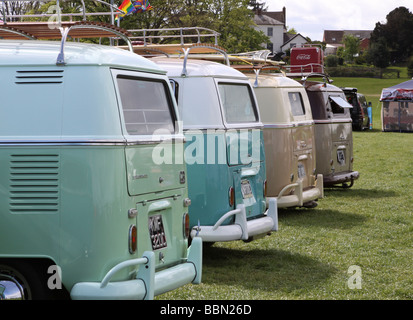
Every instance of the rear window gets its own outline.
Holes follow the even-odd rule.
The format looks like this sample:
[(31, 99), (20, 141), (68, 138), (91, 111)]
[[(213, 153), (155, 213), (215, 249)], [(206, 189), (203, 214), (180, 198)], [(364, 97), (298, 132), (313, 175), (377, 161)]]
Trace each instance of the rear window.
[(288, 94), (290, 102), (292, 112), (293, 116), (300, 116), (305, 115), (305, 111), (303, 102), (302, 98), (301, 93), (297, 92), (289, 92)]
[(117, 81), (122, 105), (126, 128), (129, 135), (150, 135), (159, 129), (164, 129), (174, 133), (174, 120), (171, 101), (168, 92), (168, 84), (160, 80), (152, 80), (137, 78), (118, 76)]
[(255, 105), (250, 87), (248, 85), (228, 83), (219, 83), (219, 92), (222, 104), (223, 104), (224, 116), (227, 123), (243, 123), (256, 122), (258, 121), (258, 117)]
[(325, 105), (325, 101), (322, 92), (316, 91), (307, 91), (308, 96), (310, 103), (312, 114), (314, 120), (323, 120), (327, 119), (327, 115)]

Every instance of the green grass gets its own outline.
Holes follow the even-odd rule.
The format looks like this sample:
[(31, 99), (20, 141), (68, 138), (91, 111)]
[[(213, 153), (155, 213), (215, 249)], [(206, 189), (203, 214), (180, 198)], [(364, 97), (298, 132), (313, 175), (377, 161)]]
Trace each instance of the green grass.
[[(216, 244), (204, 248), (203, 279), (201, 285), (189, 285), (158, 297), (158, 299), (176, 299), (271, 300), (275, 299), (304, 300), (320, 299), (353, 300), (369, 299), (388, 300), (413, 300), (413, 133), (384, 133), (379, 130), (380, 117), (376, 119), (374, 131), (354, 132), (354, 169), (359, 171), (361, 176), (351, 189), (326, 189), (324, 197), (315, 209), (279, 209), (279, 231), (271, 235), (249, 243), (240, 241)], [(389, 80), (336, 78), (335, 84), (360, 87), (359, 91), (371, 97), (377, 97), (383, 87), (406, 81), (402, 79)], [(353, 264), (361, 269), (361, 289), (349, 289), (349, 268)]]

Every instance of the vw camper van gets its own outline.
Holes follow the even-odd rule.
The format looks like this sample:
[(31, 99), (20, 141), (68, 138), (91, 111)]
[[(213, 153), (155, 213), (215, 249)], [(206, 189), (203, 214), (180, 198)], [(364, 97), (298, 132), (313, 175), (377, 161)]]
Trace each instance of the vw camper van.
[(323, 197), (323, 175), (316, 173), (316, 151), (314, 131), (314, 124), (310, 104), (305, 90), (299, 82), (279, 74), (260, 73), (256, 70), (257, 74), (249, 76), (256, 95), (264, 128), (264, 136), (267, 177), (267, 196), (277, 198), (278, 207), (315, 207), (318, 199)]
[(183, 124), (186, 139), (185, 152), (185, 161), (187, 165), (189, 196), (192, 204), (189, 208), (191, 235), (201, 237), (204, 242), (214, 242), (240, 240), (251, 240), (256, 237), (264, 235), (278, 228), (277, 207), (275, 198), (270, 199), (268, 211), (266, 203), (266, 174), (264, 144), (262, 133), (262, 125), (254, 93), (247, 77), (240, 72), (224, 64), (204, 60), (188, 59), (188, 50), (184, 59), (164, 58), (152, 58), (162, 69), (166, 70), (174, 90)]
[(351, 112), (352, 106), (347, 101), (343, 91), (339, 88), (331, 84), (328, 78), (325, 82), (315, 81), (309, 81), (308, 77), (326, 77), (326, 75), (312, 74), (303, 78), (302, 82), (307, 92), (311, 107), (313, 117), (315, 124), (315, 133), (316, 155), (317, 160), (316, 167), (317, 173), (323, 175), (324, 186), (329, 187), (336, 186), (349, 187), (353, 186), (355, 180), (359, 178), (359, 172), (353, 170), (353, 145)]
[[(183, 137), (176, 105), (166, 73), (154, 63), (131, 52), (113, 47), (75, 43), (61, 42), (57, 41), (20, 41), (4, 40), (0, 42), (1, 95), (0, 118), (0, 274), (1, 299), (23, 298), (28, 299), (46, 298), (57, 292), (68, 292), (65, 296), (74, 299), (147, 299), (190, 283), (200, 283), (202, 271), (202, 239), (196, 236), (188, 249), (189, 226), (186, 164), (158, 165), (154, 163), (154, 151), (160, 143), (171, 152), (183, 152)], [(173, 134), (165, 142), (157, 129), (166, 129)]]

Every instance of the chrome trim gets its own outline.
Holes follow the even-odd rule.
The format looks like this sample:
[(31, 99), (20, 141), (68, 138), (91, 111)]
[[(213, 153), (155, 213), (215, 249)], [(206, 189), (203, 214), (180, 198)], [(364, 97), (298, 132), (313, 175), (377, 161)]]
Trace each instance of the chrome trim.
[(171, 139), (161, 139), (155, 140), (151, 139), (133, 140), (126, 141), (128, 140), (80, 140), (76, 141), (70, 140), (0, 140), (0, 146), (26, 146), (30, 145), (41, 146), (122, 146), (143, 145), (158, 144), (162, 142), (172, 142), (170, 143), (179, 142), (184, 142), (184, 138), (175, 138)]
[(333, 118), (335, 119), (321, 120), (314, 120), (315, 124), (326, 124), (343, 123), (347, 123), (351, 124), (352, 122), (352, 120), (350, 119), (341, 119)]
[(306, 121), (308, 122), (297, 123), (279, 124), (264, 124), (264, 129), (267, 128), (289, 128), (307, 126), (311, 126), (315, 124), (315, 122), (313, 121)]

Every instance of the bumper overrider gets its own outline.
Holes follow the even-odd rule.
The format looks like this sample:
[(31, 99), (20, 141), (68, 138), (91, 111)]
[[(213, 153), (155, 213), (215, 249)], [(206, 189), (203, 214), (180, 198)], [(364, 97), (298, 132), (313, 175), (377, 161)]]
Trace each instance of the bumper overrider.
[[(155, 273), (155, 253), (152, 251), (146, 251), (141, 258), (125, 261), (113, 267), (105, 276), (101, 282), (83, 282), (75, 284), (71, 291), (71, 298), (75, 300), (113, 300), (117, 299), (122, 300), (150, 300), (158, 295), (175, 289), (190, 283), (197, 284), (201, 283), (202, 269), (202, 239), (196, 236), (192, 241), (190, 248), (188, 250), (187, 262), (168, 268)], [(111, 278), (120, 270), (132, 266), (140, 266), (135, 278), (130, 280), (111, 282)]]
[(326, 187), (330, 187), (339, 184), (341, 184), (349, 182), (352, 186), (354, 182), (354, 181), (358, 179), (360, 175), (358, 171), (350, 171), (348, 172), (343, 172), (337, 173), (330, 175), (324, 176), (324, 184)]
[[(247, 220), (246, 215), (245, 205), (241, 204), (237, 206), (237, 208), (226, 213), (216, 222), (214, 226), (197, 226), (192, 228), (191, 233), (192, 238), (200, 237), (205, 242), (219, 242), (241, 240), (247, 240), (252, 237), (261, 235), (278, 230), (278, 221), (277, 198), (269, 198), (268, 201), (269, 202), (268, 209), (263, 217), (250, 220)], [(232, 216), (235, 216), (235, 220), (234, 224), (228, 225), (222, 225), (225, 220)]]
[[(302, 181), (298, 180), (296, 183), (290, 184), (286, 186), (282, 189), (278, 195), (277, 200), (278, 206), (279, 208), (296, 207), (302, 207), (304, 204), (324, 197), (324, 190), (323, 175), (318, 173), (315, 183), (314, 187), (306, 190), (303, 189)], [(294, 190), (293, 194), (284, 195), (285, 193), (289, 193), (292, 189)]]

